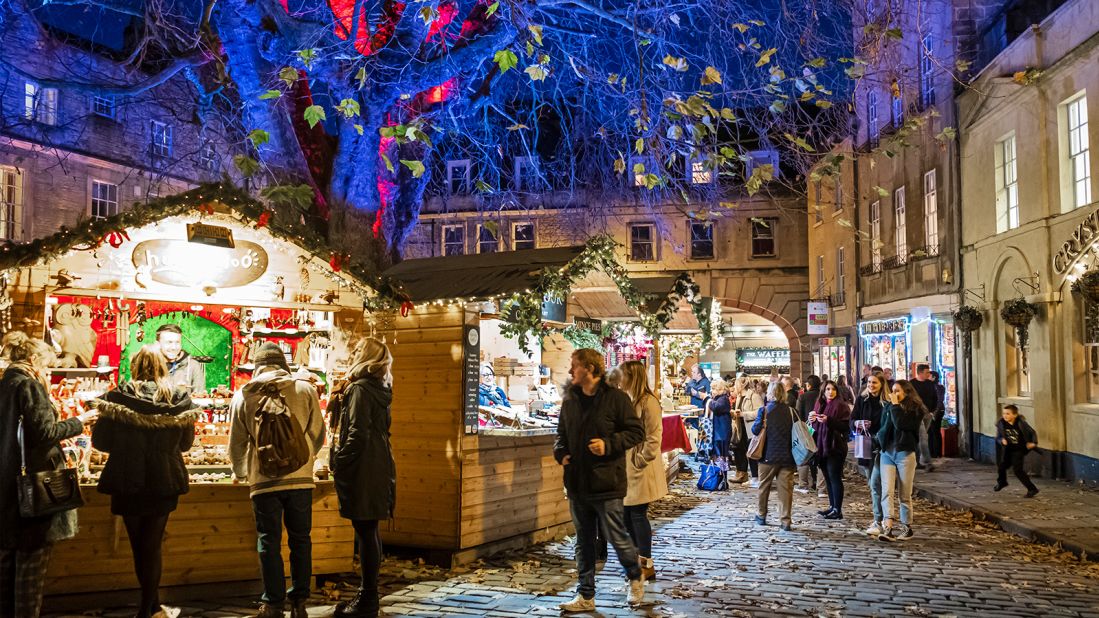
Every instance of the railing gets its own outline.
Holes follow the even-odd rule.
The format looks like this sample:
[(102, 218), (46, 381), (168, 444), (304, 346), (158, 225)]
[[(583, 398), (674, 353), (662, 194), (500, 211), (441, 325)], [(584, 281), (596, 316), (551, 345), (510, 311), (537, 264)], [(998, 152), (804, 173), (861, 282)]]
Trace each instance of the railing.
[(883, 260), (882, 265), (884, 269), (895, 269), (904, 267), (907, 263), (907, 256), (891, 256)]
[(916, 260), (926, 259), (938, 257), (940, 249), (939, 245), (930, 245), (917, 248), (910, 253), (910, 258)]
[(882, 263), (873, 264), (863, 265), (865, 266), (860, 267), (859, 272), (859, 276), (867, 276), (875, 274), (882, 272)]
[(841, 291), (840, 292), (833, 294), (829, 297), (829, 307), (843, 307), (846, 305), (845, 298), (845, 292)]

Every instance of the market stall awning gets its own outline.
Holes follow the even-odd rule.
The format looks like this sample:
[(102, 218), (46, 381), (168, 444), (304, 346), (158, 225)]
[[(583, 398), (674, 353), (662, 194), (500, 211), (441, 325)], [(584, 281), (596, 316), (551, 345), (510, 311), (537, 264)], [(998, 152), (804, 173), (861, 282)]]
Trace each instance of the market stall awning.
[(562, 268), (584, 251), (584, 246), (525, 250), (508, 252), (439, 257), (406, 260), (388, 269), (384, 274), (400, 282), (413, 303), (447, 299), (468, 298), (482, 299), (520, 292), (532, 287), (543, 270)]
[[(592, 273), (583, 283), (572, 290), (572, 297), (590, 318), (610, 321), (623, 320), (637, 320), (638, 311), (630, 306), (610, 278), (601, 273)], [(657, 310), (661, 302), (675, 290), (676, 277), (671, 276), (629, 278), (635, 287), (644, 295), (650, 298), (646, 303), (645, 309), (651, 312)], [(697, 321), (692, 318), (688, 305), (687, 309), (689, 325), (668, 324), (668, 328), (675, 329), (687, 328), (698, 329)]]

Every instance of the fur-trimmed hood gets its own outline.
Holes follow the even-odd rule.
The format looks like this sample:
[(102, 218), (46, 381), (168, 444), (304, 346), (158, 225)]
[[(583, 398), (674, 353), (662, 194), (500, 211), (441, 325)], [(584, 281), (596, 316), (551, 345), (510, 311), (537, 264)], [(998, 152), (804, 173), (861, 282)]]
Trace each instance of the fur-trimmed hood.
[(185, 428), (196, 422), (200, 417), (200, 411), (194, 408), (189, 395), (185, 389), (177, 388), (173, 395), (171, 403), (154, 400), (155, 384), (131, 382), (105, 394), (103, 398), (95, 400), (95, 405), (102, 418), (145, 429), (172, 429)]

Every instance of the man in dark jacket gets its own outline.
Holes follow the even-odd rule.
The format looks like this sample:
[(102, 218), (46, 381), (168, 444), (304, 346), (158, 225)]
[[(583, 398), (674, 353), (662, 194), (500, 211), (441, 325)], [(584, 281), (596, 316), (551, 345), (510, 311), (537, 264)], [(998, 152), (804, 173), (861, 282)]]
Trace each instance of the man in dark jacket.
[(597, 526), (602, 526), (630, 580), (628, 602), (635, 605), (642, 602), (644, 590), (637, 551), (625, 529), (623, 500), (628, 489), (624, 453), (645, 439), (644, 428), (627, 394), (604, 383), (605, 371), (601, 354), (593, 349), (581, 349), (574, 352), (570, 371), (571, 383), (563, 401), (554, 452), (555, 459), (564, 466), (564, 479), (576, 534), (576, 557), (579, 576), (578, 595), (573, 601), (560, 605), (564, 612), (594, 612)]
[(931, 379), (930, 366), (925, 363), (917, 364), (916, 377), (912, 384), (928, 412), (921, 430), (918, 457), (925, 460), (921, 463), (929, 471), (933, 470), (932, 457), (941, 456), (942, 444), (940, 426), (945, 410), (935, 383)]
[[(795, 407), (800, 420), (807, 422), (809, 414), (813, 409), (820, 396), (821, 379), (815, 375), (810, 375), (806, 380), (806, 390), (798, 398)], [(802, 493), (809, 493), (816, 486), (819, 494), (825, 491), (823, 474), (818, 476), (814, 465), (807, 464), (798, 467), (798, 477), (795, 491)]]

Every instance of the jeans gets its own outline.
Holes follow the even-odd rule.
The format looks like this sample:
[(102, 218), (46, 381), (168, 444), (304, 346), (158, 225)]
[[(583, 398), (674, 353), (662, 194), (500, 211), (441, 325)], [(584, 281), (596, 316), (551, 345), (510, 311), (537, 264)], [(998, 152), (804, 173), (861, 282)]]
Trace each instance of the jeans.
[[(291, 601), (303, 601), (309, 598), (311, 578), (311, 553), (312, 489), (302, 489), (270, 492), (254, 496), (252, 500), (258, 535), (258, 547), (264, 590), (261, 600), (267, 604), (282, 605), (288, 597)], [(285, 573), (281, 552), (282, 529), (285, 524), (289, 549), (292, 586), (289, 591), (285, 591)]]
[(859, 466), (861, 472), (866, 475), (871, 499), (871, 504), (875, 522), (881, 522), (883, 518), (881, 502), (882, 492), (881, 474), (879, 462), (880, 458), (880, 454), (875, 454), (874, 458), (869, 466)]
[(570, 500), (570, 510), (576, 533), (576, 542), (575, 553), (579, 578), (578, 594), (586, 599), (594, 598), (595, 592), (596, 554), (596, 529), (601, 523), (609, 541), (614, 547), (620, 562), (630, 580), (640, 579), (641, 573), (637, 551), (625, 528), (622, 498), (600, 501)]
[(1028, 451), (1024, 448), (1004, 448), (1001, 454), (1001, 458), (998, 464), (998, 484), (1002, 486), (1007, 486), (1007, 479), (1006, 475), (1008, 468), (1012, 469), (1015, 475), (1024, 486), (1029, 490), (1037, 490), (1024, 468), (1024, 461)]
[(760, 482), (758, 498), (758, 515), (766, 521), (768, 510), (769, 493), (773, 482), (777, 481), (777, 490), (779, 502), (779, 510), (780, 522), (789, 526), (791, 522), (792, 502), (794, 479), (796, 468), (785, 466), (778, 466), (762, 463), (758, 466), (760, 470)]
[(647, 516), (648, 503), (624, 507), (625, 523), (628, 533), (637, 549), (639, 555), (648, 558), (652, 558), (652, 528)]
[(931, 423), (931, 419), (930, 415), (925, 415), (919, 430), (919, 461), (920, 465), (930, 465), (932, 462), (929, 441), (929, 427)]
[(916, 468), (916, 456), (914, 452), (908, 451), (901, 451), (895, 452), (883, 451), (880, 455), (879, 465), (882, 495), (881, 504), (883, 519), (894, 519), (894, 495), (898, 478), (900, 483), (899, 510), (901, 522), (906, 525), (911, 525), (911, 499)]
[(842, 513), (842, 509), (844, 496), (843, 473), (846, 460), (846, 451), (837, 453), (832, 453), (821, 459), (820, 463), (825, 481), (831, 509)]

